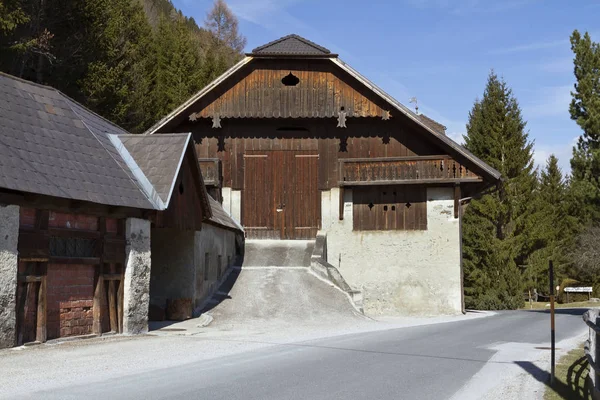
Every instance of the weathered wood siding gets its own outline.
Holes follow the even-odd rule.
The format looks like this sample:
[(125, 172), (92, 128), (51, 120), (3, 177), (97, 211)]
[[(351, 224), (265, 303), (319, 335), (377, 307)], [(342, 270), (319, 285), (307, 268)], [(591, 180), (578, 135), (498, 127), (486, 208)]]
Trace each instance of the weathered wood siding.
[(199, 162), (193, 158), (193, 153), (188, 149), (185, 156), (173, 190), (168, 208), (162, 212), (157, 212), (154, 227), (159, 228), (172, 228), (184, 230), (201, 230), (204, 211), (204, 207), (199, 193), (200, 189), (196, 186), (200, 180), (198, 173), (198, 169), (193, 163)]
[(416, 185), (414, 186), (393, 186), (359, 187), (353, 188), (353, 229), (362, 231), (377, 230), (427, 230), (427, 202), (425, 186)]
[[(323, 60), (255, 60), (252, 64), (238, 73), (229, 85), (224, 85), (206, 97), (196, 115), (199, 118), (207, 118), (217, 114), (221, 117), (232, 118), (259, 118), (268, 117), (272, 118), (337, 117), (342, 106), (348, 117), (383, 117), (391, 107), (369, 93), (347, 74), (329, 61)], [(285, 86), (281, 80), (290, 73), (300, 80), (296, 86)]]

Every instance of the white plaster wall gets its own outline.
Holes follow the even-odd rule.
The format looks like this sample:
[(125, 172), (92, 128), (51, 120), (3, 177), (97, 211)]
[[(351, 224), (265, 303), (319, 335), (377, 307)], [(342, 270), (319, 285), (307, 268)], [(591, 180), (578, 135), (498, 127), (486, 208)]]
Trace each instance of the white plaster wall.
[[(228, 230), (213, 225), (203, 224), (201, 231), (195, 232), (194, 260), (195, 268), (195, 279), (194, 314), (198, 315), (204, 302), (208, 296), (212, 294), (217, 288), (220, 278), (224, 276), (229, 268), (235, 264), (237, 259), (236, 246), (236, 236), (243, 234)], [(205, 264), (206, 255), (208, 252), (208, 265)], [(221, 263), (219, 264), (219, 254), (221, 257)]]
[(231, 217), (241, 225), (242, 220), (241, 217), (241, 191), (239, 190), (231, 190), (231, 209), (230, 213)]
[(17, 288), (18, 256), (19, 214), (19, 207), (12, 205), (5, 206), (0, 204), (0, 348), (12, 347), (16, 345), (16, 294)]
[(222, 206), (225, 212), (231, 215), (231, 192), (232, 192), (231, 188), (227, 187), (223, 187), (221, 190), (222, 202)]
[(194, 258), (195, 232), (172, 229), (152, 229), (152, 239), (151, 243), (152, 257), (152, 270), (150, 284), (150, 303), (165, 309), (167, 299), (193, 299), (195, 290), (195, 262)]
[(328, 262), (339, 268), (344, 278), (352, 287), (363, 291), (365, 313), (373, 315), (425, 315), (458, 314), (461, 310), (460, 243), (459, 220), (454, 218), (453, 189), (441, 187), (427, 189), (427, 207), (428, 229), (424, 231), (352, 231), (352, 191), (346, 188), (344, 198), (344, 220), (339, 221), (339, 189), (322, 192), (322, 225), (327, 234)]

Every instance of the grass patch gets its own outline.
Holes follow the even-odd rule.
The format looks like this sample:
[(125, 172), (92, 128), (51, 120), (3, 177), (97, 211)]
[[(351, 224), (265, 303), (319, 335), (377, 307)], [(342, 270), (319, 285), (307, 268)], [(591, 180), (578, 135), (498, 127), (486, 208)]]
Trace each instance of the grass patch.
[[(583, 301), (585, 302), (580, 302), (564, 303), (560, 304), (555, 302), (555, 308), (590, 308), (599, 307), (600, 303), (595, 302)], [(526, 301), (521, 309), (526, 310), (533, 309), (537, 310), (542, 309), (550, 309), (549, 302), (532, 302), (532, 308), (530, 308), (530, 304)]]
[(556, 365), (556, 370), (555, 383), (553, 387), (547, 386), (544, 395), (544, 400), (558, 400), (562, 399), (575, 400), (591, 400), (591, 383), (588, 379), (589, 369), (589, 365), (584, 354), (583, 344), (559, 359)]

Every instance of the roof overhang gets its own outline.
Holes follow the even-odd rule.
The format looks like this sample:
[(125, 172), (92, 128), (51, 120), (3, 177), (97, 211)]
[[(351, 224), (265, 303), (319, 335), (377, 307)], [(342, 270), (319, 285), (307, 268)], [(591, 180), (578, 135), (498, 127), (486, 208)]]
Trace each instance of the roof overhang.
[(152, 127), (144, 133), (149, 134), (153, 134), (162, 128), (178, 115), (206, 95), (239, 70), (256, 58), (273, 58), (286, 59), (303, 58), (328, 59), (378, 96), (423, 129), (434, 140), (438, 142), (451, 151), (459, 154), (474, 164), (484, 172), (488, 177), (496, 181), (500, 180), (501, 173), (474, 155), (462, 146), (447, 136), (439, 133), (435, 131), (428, 126), (414, 113), (372, 82), (339, 58), (332, 54), (328, 54), (316, 57), (314, 56), (283, 56), (279, 55), (255, 57), (248, 55), (180, 106), (174, 110)]

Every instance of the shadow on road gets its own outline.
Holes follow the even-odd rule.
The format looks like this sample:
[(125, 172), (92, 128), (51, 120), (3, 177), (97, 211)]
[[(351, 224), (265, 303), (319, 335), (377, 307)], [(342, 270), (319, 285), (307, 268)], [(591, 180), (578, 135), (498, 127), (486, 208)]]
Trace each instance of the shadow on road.
[(591, 399), (591, 386), (588, 377), (588, 363), (585, 357), (581, 357), (568, 367), (566, 378), (566, 382), (561, 373), (557, 373), (553, 387), (550, 384), (550, 373), (541, 369), (530, 361), (517, 361), (514, 362), (538, 381), (544, 384), (562, 399), (583, 400)]
[[(570, 315), (581, 316), (590, 308), (561, 308), (559, 309), (555, 309), (555, 314), (564, 315)], [(541, 313), (550, 314), (550, 309), (539, 309), (537, 310), (523, 310), (521, 311), (536, 313)]]

